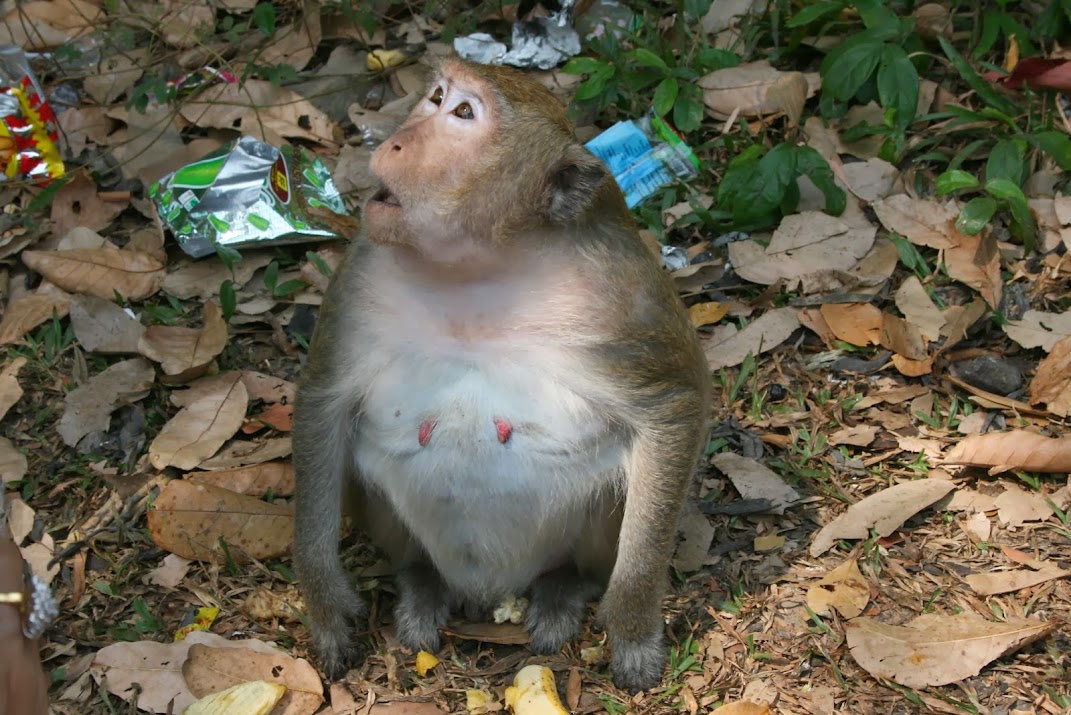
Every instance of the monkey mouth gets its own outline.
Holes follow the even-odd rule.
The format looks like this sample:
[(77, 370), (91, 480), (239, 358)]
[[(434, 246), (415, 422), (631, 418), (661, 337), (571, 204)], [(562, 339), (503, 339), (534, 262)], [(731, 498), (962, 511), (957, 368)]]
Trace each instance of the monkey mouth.
[(384, 185), (382, 185), (371, 198), (371, 201), (401, 208), (401, 204), (389, 188)]

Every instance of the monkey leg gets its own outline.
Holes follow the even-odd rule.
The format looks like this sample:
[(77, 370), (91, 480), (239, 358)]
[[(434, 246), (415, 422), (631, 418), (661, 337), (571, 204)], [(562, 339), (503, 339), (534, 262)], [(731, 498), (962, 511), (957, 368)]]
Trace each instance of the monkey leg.
[(560, 651), (564, 643), (578, 633), (586, 613), (587, 602), (595, 598), (602, 592), (604, 585), (595, 580), (584, 578), (574, 565), (569, 564), (541, 576), (531, 586), (530, 603), (526, 616), (526, 625), (530, 633), (530, 650), (537, 654), (550, 654)]
[(399, 596), (394, 612), (397, 636), (403, 645), (414, 650), (438, 651), (440, 647), (439, 628), (446, 624), (450, 613), (451, 593), (434, 567), (426, 561), (420, 560), (400, 569), (396, 577)]

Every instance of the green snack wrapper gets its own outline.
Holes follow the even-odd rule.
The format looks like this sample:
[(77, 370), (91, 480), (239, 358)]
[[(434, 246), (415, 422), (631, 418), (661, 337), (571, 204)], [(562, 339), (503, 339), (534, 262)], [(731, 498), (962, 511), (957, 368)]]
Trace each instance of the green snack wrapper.
[(266, 245), (275, 245), (345, 237), (336, 227), (346, 225), (346, 221), (332, 221), (327, 211), (350, 218), (329, 173), (320, 160), (300, 148), (290, 146), (276, 147), (248, 135), (235, 141), (153, 183), (147, 190), (163, 223), (174, 235), (182, 249), (194, 258), (209, 255), (220, 245), (236, 248)]

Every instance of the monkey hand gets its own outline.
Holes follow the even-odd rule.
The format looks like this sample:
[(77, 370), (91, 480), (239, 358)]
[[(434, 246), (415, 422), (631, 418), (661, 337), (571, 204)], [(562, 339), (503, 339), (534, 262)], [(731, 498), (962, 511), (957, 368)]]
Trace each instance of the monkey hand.
[(356, 633), (358, 628), (363, 628), (363, 623), (368, 614), (367, 604), (354, 590), (340, 569), (335, 578), (328, 579), (316, 592), (319, 596), (314, 603), (306, 599), (306, 608), (311, 620), (315, 649), (320, 656), (323, 671), (329, 680), (339, 680), (346, 674), (351, 666), (359, 664), (365, 655), (357, 640)]

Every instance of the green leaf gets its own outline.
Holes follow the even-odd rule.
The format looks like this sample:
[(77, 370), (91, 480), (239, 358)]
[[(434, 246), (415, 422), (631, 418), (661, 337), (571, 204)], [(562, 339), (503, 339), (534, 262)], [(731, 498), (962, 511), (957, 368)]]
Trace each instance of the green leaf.
[(914, 121), (918, 104), (919, 86), (919, 74), (905, 51), (899, 46), (886, 44), (882, 52), (877, 77), (877, 87), (882, 106), (896, 109), (896, 127), (903, 130)]
[(228, 322), (236, 310), (236, 298), (235, 283), (230, 279), (222, 281), (219, 292), (223, 321)]
[(233, 274), (235, 266), (242, 258), (240, 252), (232, 247), (216, 243), (215, 246), (215, 252), (224, 264), (228, 271)]
[(579, 85), (575, 94), (575, 99), (581, 101), (592, 99), (600, 95), (606, 87), (606, 79), (599, 75), (593, 75)]
[(1025, 179), (1025, 147), (1022, 141), (1010, 139), (1003, 139), (995, 144), (986, 163), (986, 178), (987, 182), (994, 179), (1006, 179), (1020, 187)]
[(679, 92), (679, 85), (676, 79), (668, 77), (660, 82), (656, 88), (653, 98), (653, 103), (654, 111), (660, 116), (666, 115), (673, 107)]
[(937, 177), (935, 181), (937, 192), (941, 195), (945, 195), (962, 189), (973, 188), (980, 186), (978, 178), (964, 171), (958, 169), (944, 172)]
[(1018, 185), (1007, 179), (998, 178), (986, 182), (985, 188), (988, 193), (1006, 205), (1011, 217), (1009, 228), (1012, 233), (1023, 241), (1025, 250), (1029, 253), (1033, 248), (1036, 241), (1036, 228), (1033, 217), (1023, 191)]
[(276, 12), (273, 3), (259, 3), (254, 7), (251, 18), (254, 26), (261, 30), (262, 33), (269, 37), (274, 35), (276, 28)]
[(570, 74), (592, 74), (605, 67), (608, 63), (589, 57), (580, 56), (570, 59), (562, 68), (562, 72)]
[(680, 96), (673, 108), (673, 123), (679, 131), (686, 133), (692, 132), (696, 130), (700, 127), (704, 114), (704, 107), (702, 103), (692, 97)]
[(986, 226), (998, 209), (998, 202), (993, 198), (986, 196), (980, 196), (972, 199), (965, 204), (957, 217), (955, 224), (956, 229), (965, 234), (976, 235)]
[(903, 31), (902, 21), (887, 7), (888, 3), (883, 0), (854, 0), (853, 4), (864, 24), (868, 29), (882, 31), (890, 33), (899, 33)]
[(263, 280), (265, 286), (274, 294), (278, 280), (279, 268), (279, 264), (277, 260), (272, 260), (265, 269)]
[(825, 57), (820, 70), (823, 81), (823, 89), (835, 99), (846, 101), (852, 98), (873, 74), (880, 60), (884, 44), (870, 39), (860, 41), (858, 35), (835, 48)]
[(1060, 131), (1044, 131), (1030, 134), (1026, 136), (1027, 141), (1052, 158), (1063, 171), (1071, 171), (1071, 137)]
[(939, 36), (938, 41), (945, 54), (961, 77), (977, 94), (988, 105), (1006, 115), (1013, 115), (1018, 112), (1011, 100), (1002, 95), (987, 81), (980, 77), (967, 61), (952, 45), (945, 37)]
[(312, 251), (307, 251), (305, 255), (306, 259), (325, 277), (330, 278), (333, 272), (324, 259), (318, 254)]
[(829, 15), (837, 13), (845, 8), (845, 3), (837, 1), (824, 1), (810, 4), (806, 6), (798, 13), (787, 21), (786, 26), (789, 28), (794, 28), (806, 26), (817, 20)]
[(650, 50), (640, 47), (632, 50), (626, 55), (640, 65), (668, 71), (668, 67), (664, 59)]
[(708, 12), (713, 0), (683, 0), (683, 9), (686, 15), (692, 18), (703, 18)]
[(278, 298), (285, 298), (305, 288), (307, 285), (304, 281), (297, 279), (291, 279), (273, 288), (272, 293), (273, 297)]
[(808, 176), (825, 197), (825, 211), (832, 215), (838, 216), (846, 210), (847, 196), (845, 191), (835, 183), (832, 171), (826, 159), (816, 150), (809, 146), (796, 147), (796, 168), (799, 174)]
[(706, 47), (699, 51), (696, 57), (696, 68), (704, 73), (726, 68), (737, 67), (740, 63), (740, 56), (728, 50)]

